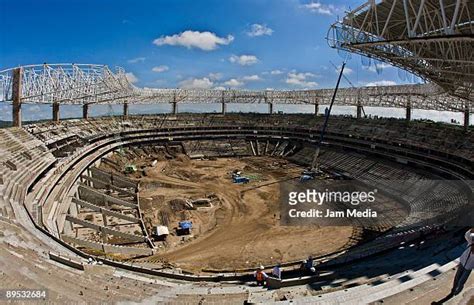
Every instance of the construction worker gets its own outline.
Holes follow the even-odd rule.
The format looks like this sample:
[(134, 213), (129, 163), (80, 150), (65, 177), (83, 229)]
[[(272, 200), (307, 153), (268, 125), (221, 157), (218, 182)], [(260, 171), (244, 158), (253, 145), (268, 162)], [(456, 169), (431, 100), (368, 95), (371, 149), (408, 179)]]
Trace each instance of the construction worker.
[(305, 267), (306, 270), (312, 270), (310, 269), (314, 267), (313, 266), (314, 260), (312, 256), (309, 256)]
[(462, 291), (467, 280), (471, 272), (474, 267), (474, 227), (473, 227), (465, 233), (465, 238), (467, 242), (467, 245), (463, 253), (460, 258), (460, 262), (456, 273), (454, 279), (452, 288), (449, 294), (442, 299), (441, 300), (432, 302), (431, 304), (443, 304), (452, 298), (457, 295)]
[(272, 276), (280, 280), (281, 280), (281, 275), (282, 269), (280, 264), (278, 263), (272, 270)]
[(307, 260), (303, 260), (301, 264), (300, 265), (300, 270), (304, 272), (306, 268), (307, 264)]
[(317, 271), (316, 270), (313, 265), (314, 264), (314, 260), (312, 256), (309, 256), (307, 260), (303, 260), (301, 265), (300, 266), (300, 270), (305, 274), (313, 274)]
[(453, 286), (451, 293), (455, 295), (459, 294), (462, 290), (471, 272), (474, 267), (474, 228), (472, 228), (465, 233), (465, 238), (467, 242), (467, 246), (460, 258), (460, 263), (457, 270), (454, 281)]
[(268, 278), (268, 276), (264, 271), (264, 267), (262, 266), (260, 266), (258, 270), (254, 272), (254, 276), (256, 280), (257, 286), (264, 286), (266, 278)]

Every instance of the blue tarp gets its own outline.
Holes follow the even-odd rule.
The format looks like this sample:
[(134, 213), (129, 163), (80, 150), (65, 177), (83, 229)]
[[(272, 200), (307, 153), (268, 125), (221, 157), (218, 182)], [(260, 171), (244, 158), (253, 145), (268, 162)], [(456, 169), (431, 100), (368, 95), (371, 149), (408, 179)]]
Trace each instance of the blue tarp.
[(179, 228), (182, 229), (191, 229), (192, 227), (192, 222), (190, 221), (183, 221), (179, 222)]

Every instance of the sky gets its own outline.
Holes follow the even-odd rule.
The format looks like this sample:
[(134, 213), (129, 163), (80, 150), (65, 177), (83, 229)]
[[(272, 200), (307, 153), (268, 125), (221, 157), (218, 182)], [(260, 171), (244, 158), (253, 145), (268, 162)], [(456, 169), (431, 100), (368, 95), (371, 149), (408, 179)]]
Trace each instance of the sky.
[[(330, 26), (348, 10), (359, 6), (364, 0), (225, 0), (167, 0), (139, 1), (111, 0), (41, 0), (0, 0), (0, 70), (20, 65), (48, 63), (72, 63), (105, 64), (113, 69), (120, 67), (124, 68), (130, 81), (139, 87), (172, 88), (195, 88), (292, 89), (332, 88), (335, 84), (342, 58), (337, 51), (329, 47), (325, 39)], [(370, 62), (354, 54), (347, 64), (342, 86), (391, 85), (422, 81), (398, 69), (382, 63)], [(22, 114), (27, 118), (50, 117), (50, 108), (34, 106), (26, 106)], [(117, 107), (97, 106), (96, 114), (104, 114), (119, 111)], [(0, 105), (0, 119), (10, 119), (7, 105)], [(76, 116), (79, 112), (72, 107), (61, 112), (62, 116)], [(181, 106), (193, 110), (195, 106)]]

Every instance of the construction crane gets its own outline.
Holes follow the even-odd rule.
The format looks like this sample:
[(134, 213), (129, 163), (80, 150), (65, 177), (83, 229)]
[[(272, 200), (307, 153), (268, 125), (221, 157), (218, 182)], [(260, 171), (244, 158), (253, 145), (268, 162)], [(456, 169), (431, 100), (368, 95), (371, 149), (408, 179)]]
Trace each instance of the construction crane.
[[(357, 101), (359, 101), (360, 97), (360, 88), (356, 87), (349, 79), (344, 73), (342, 76), (348, 83), (353, 89), (357, 90)], [(338, 69), (336, 65), (333, 62), (329, 61), (333, 67), (337, 70)], [(362, 111), (365, 117), (365, 111), (363, 107), (361, 107)]]
[(310, 175), (312, 176), (317, 175), (315, 174), (319, 172), (319, 166), (318, 159), (320, 151), (320, 148), (324, 139), (325, 133), (328, 123), (328, 122), (331, 112), (336, 96), (343, 73), (346, 62), (344, 61), (341, 67), (340, 72), (333, 95), (331, 101), (328, 111), (325, 114), (325, 118), (323, 126), (320, 134), (320, 138), (319, 141), (316, 146), (316, 150), (313, 159), (310, 169), (307, 171), (303, 172), (303, 175)]

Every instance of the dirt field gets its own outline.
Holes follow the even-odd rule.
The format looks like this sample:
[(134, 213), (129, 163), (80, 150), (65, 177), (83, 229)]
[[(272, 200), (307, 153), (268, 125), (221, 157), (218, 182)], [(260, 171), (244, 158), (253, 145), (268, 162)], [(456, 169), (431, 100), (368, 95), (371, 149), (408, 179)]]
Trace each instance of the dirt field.
[[(316, 256), (339, 250), (346, 246), (352, 233), (352, 227), (289, 227), (279, 226), (279, 181), (297, 178), (303, 169), (284, 160), (271, 157), (223, 158), (212, 160), (190, 160), (186, 155), (177, 155), (174, 159), (158, 161), (153, 167), (146, 167), (146, 174), (141, 176), (140, 205), (144, 215), (145, 223), (149, 230), (157, 225), (167, 225), (171, 233), (165, 242), (158, 241), (159, 252), (154, 256), (142, 260), (149, 262), (167, 262), (188, 271), (197, 272), (207, 269), (243, 269), (257, 266), (304, 259), (310, 255)], [(191, 235), (177, 236), (174, 230), (180, 220), (189, 220), (193, 222), (193, 229)], [(186, 199), (193, 200), (208, 197), (212, 203), (212, 207), (196, 209), (190, 209), (186, 204)], [(244, 175), (252, 178), (249, 184), (234, 184), (229, 173), (236, 169), (241, 170)], [(135, 160), (143, 169), (143, 164), (151, 161)], [(136, 178), (140, 177), (137, 173), (132, 175)]]

